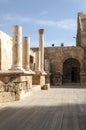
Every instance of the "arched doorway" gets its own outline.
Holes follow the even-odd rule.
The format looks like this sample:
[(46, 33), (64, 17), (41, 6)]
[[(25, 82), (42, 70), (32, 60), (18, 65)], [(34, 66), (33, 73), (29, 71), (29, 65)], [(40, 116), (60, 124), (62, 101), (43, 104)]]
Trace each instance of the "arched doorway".
[(79, 83), (80, 81), (80, 65), (79, 61), (73, 58), (70, 58), (66, 60), (63, 64), (63, 83)]

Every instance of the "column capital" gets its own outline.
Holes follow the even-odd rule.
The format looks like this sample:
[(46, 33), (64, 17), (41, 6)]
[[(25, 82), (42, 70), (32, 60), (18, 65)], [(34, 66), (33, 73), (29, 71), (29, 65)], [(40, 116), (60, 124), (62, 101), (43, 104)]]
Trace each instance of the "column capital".
[(23, 40), (27, 45), (27, 42), (30, 42), (30, 37), (26, 36), (24, 38), (23, 36)]
[(39, 34), (43, 34), (44, 33), (44, 29), (39, 29), (38, 32), (39, 30)]
[(14, 34), (15, 32), (17, 36), (18, 32), (19, 34), (22, 33), (22, 26), (18, 25), (14, 25), (13, 28)]
[(20, 28), (18, 27), (22, 28), (23, 27), (19, 25), (15, 25), (12, 27), (16, 28)]

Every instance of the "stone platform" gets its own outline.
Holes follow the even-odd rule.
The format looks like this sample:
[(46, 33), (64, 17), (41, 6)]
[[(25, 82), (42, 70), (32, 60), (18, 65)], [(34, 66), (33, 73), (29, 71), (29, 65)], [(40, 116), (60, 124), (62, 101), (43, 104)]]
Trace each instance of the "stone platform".
[(35, 72), (29, 71), (22, 71), (24, 70), (20, 71), (16, 70), (14, 71), (10, 71), (11, 70), (7, 71), (0, 71), (0, 102), (8, 102), (22, 99), (23, 98), (30, 95), (32, 88), (32, 76), (34, 73)]

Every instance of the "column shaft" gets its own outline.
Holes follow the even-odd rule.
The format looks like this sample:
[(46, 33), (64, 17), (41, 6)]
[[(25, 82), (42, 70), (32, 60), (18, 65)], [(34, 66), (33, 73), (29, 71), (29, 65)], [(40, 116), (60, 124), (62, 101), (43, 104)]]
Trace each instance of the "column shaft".
[(17, 25), (13, 27), (13, 42), (12, 55), (13, 55), (12, 58), (12, 69), (17, 70), (21, 70), (22, 68), (22, 51), (21, 47), (22, 39), (22, 27)]
[(44, 71), (44, 29), (39, 29), (39, 67), (41, 71)]
[(30, 38), (28, 37), (24, 37), (23, 40), (23, 49), (22, 47), (23, 53), (23, 60), (22, 58), (23, 64), (23, 68), (27, 70), (30, 70)]

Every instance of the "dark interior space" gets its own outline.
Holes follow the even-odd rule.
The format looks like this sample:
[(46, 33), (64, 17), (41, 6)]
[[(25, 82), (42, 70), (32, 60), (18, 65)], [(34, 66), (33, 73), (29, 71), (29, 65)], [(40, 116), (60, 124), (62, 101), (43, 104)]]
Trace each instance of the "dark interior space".
[(78, 60), (71, 58), (69, 59), (67, 59), (63, 64), (63, 83), (79, 83), (80, 81), (80, 65)]

